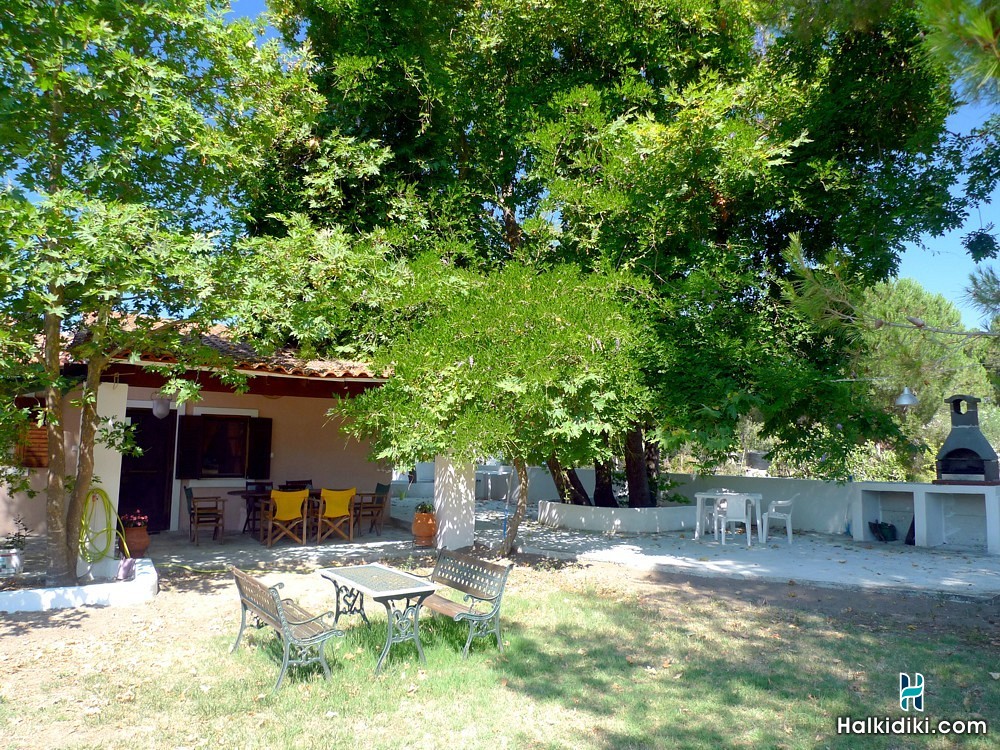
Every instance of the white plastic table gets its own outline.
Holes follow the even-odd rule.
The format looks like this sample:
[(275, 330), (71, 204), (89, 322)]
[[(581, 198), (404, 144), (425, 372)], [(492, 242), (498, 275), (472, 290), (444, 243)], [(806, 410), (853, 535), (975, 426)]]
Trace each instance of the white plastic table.
[(763, 499), (760, 493), (747, 493), (724, 489), (712, 489), (695, 494), (696, 504), (696, 520), (694, 538), (699, 539), (702, 533), (702, 526), (706, 501), (710, 501), (714, 504), (733, 496), (744, 496), (752, 502), (755, 509), (758, 533), (758, 542), (762, 540), (762, 509)]

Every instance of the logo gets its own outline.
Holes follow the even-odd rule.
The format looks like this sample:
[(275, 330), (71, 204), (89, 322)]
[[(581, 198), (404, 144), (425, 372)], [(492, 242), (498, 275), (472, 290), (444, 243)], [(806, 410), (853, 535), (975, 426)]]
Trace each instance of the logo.
[(916, 711), (923, 712), (924, 678), (921, 673), (914, 673), (912, 681), (907, 673), (899, 673), (899, 700), (901, 709), (908, 712), (911, 708)]

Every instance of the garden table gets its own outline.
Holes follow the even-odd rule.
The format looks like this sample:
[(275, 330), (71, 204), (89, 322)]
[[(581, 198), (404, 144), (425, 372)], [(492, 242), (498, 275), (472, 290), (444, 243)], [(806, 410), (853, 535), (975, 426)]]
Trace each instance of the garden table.
[(701, 535), (704, 516), (704, 512), (706, 501), (715, 504), (731, 496), (738, 495), (748, 498), (754, 505), (757, 523), (758, 535), (758, 540), (761, 541), (762, 517), (762, 509), (763, 499), (761, 494), (738, 492), (726, 489), (713, 489), (696, 493), (696, 518), (694, 539), (699, 539)]
[(366, 624), (370, 624), (364, 609), (364, 598), (365, 594), (385, 606), (387, 618), (387, 632), (386, 641), (376, 666), (375, 673), (379, 673), (392, 645), (408, 641), (414, 641), (421, 662), (426, 663), (419, 638), (419, 618), (421, 603), (439, 587), (426, 579), (377, 563), (321, 569), (320, 574), (332, 582), (336, 589), (335, 624), (341, 615), (360, 614)]

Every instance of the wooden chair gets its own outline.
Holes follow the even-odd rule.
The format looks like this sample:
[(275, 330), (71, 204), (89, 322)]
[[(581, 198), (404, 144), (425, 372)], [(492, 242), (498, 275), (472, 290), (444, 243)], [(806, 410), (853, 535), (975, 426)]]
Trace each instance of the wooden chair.
[(304, 489), (309, 489), (310, 491), (313, 487), (312, 479), (303, 479), (301, 480), (290, 480), (280, 485), (279, 489), (282, 491), (292, 491)]
[(184, 487), (189, 519), (189, 525), (190, 539), (198, 545), (198, 532), (201, 527), (213, 528), (213, 539), (217, 539), (221, 544), (223, 540), (224, 528), (224, 499), (218, 496), (204, 497), (194, 497), (192, 488)]
[[(261, 511), (263, 503), (261, 498), (257, 497), (246, 497), (246, 519), (243, 529), (243, 534), (248, 532), (255, 537), (259, 537), (261, 526)], [(245, 488), (246, 493), (270, 493), (273, 488), (273, 482), (260, 480), (247, 480)]]
[(263, 516), (264, 525), (266, 530), (266, 543), (269, 548), (277, 541), (286, 536), (300, 544), (304, 544), (306, 537), (306, 519), (305, 510), (309, 493), (308, 489), (292, 491), (271, 490), (270, 501), (266, 504)]
[(364, 522), (369, 522), (369, 532), (373, 530), (380, 536), (383, 527), (385, 518), (389, 512), (389, 508), (391, 485), (378, 483), (373, 493), (358, 493), (355, 497), (354, 515), (359, 529)]
[(352, 488), (345, 490), (336, 490), (322, 489), (320, 495), (319, 510), (317, 518), (317, 528), (316, 539), (317, 543), (321, 542), (326, 538), (335, 533), (347, 540), (353, 540), (353, 505), (352, 500), (355, 494), (356, 488)]

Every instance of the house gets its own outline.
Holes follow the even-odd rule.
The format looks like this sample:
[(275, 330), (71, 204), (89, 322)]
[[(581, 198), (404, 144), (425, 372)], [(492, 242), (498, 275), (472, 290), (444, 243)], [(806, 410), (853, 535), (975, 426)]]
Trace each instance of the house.
[[(182, 376), (201, 385), (201, 400), (180, 406), (160, 396), (164, 377), (149, 367), (171, 362), (167, 357), (117, 358), (110, 363), (99, 387), (97, 410), (102, 419), (126, 420), (135, 427), (142, 456), (126, 456), (102, 446), (95, 447), (95, 483), (106, 491), (120, 513), (140, 510), (148, 515), (150, 532), (187, 528), (183, 487), (192, 487), (196, 495), (219, 495), (230, 498), (225, 507), (226, 530), (241, 531), (246, 513), (242, 498), (226, 494), (244, 489), (247, 479), (271, 479), (276, 486), (288, 480), (311, 479), (316, 487), (374, 489), (377, 482), (389, 482), (391, 469), (368, 462), (369, 445), (342, 434), (340, 420), (327, 414), (334, 396), (352, 397), (385, 381), (364, 363), (335, 360), (303, 360), (287, 349), (266, 357), (228, 339), (220, 327), (205, 337), (204, 342), (236, 363), (236, 369), (248, 375), (248, 391), (238, 394), (218, 377), (218, 369), (189, 369)], [(13, 519), (20, 514), (35, 533), (45, 533), (45, 496), (11, 495), (0, 488), (0, 534), (13, 526)], [(45, 485), (46, 439), (44, 430), (33, 430), (22, 458), (32, 470), (31, 487), (42, 491)], [(69, 471), (74, 469), (80, 420), (78, 410), (68, 406), (65, 421)], [(70, 375), (79, 366), (68, 360), (64, 367)], [(30, 399), (18, 403), (31, 406)]]

